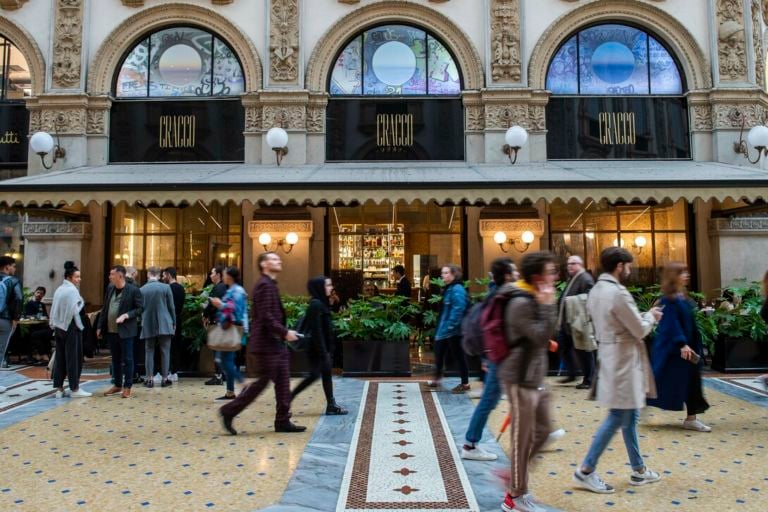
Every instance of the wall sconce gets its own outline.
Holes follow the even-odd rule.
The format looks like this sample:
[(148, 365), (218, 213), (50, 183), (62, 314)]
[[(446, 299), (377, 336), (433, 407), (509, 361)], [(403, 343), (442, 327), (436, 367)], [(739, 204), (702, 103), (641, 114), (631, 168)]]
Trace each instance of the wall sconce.
[[(291, 252), (293, 248), (298, 242), (299, 238), (298, 234), (294, 232), (290, 232), (286, 234), (285, 239), (281, 239), (276, 241), (273, 246), (269, 246), (273, 243), (271, 234), (265, 232), (260, 234), (258, 238), (259, 243), (261, 244), (265, 251), (276, 251), (280, 247), (287, 254)], [(287, 244), (288, 249), (284, 248)]]
[[(535, 239), (534, 234), (530, 231), (524, 231), (521, 235), (520, 239), (515, 238), (510, 241), (509, 242), (506, 233), (499, 231), (494, 234), (493, 238), (494, 242), (498, 244), (503, 253), (508, 253), (508, 247), (514, 247), (516, 251), (521, 253), (526, 252)], [(522, 248), (518, 248), (518, 242), (522, 243)]]
[(266, 135), (266, 141), (269, 146), (276, 154), (277, 165), (280, 166), (282, 158), (288, 153), (287, 143), (288, 145), (288, 134), (282, 127), (274, 127), (269, 129)]
[(525, 129), (517, 125), (514, 125), (507, 130), (505, 134), (505, 139), (506, 143), (501, 150), (509, 157), (511, 164), (515, 164), (519, 150), (527, 143), (528, 133)]
[(647, 246), (647, 240), (643, 235), (638, 235), (634, 240), (632, 245), (632, 249), (638, 254), (642, 253), (643, 248)]
[[(55, 144), (53, 138), (48, 132), (40, 131), (32, 135), (29, 142), (32, 151), (39, 155), (43, 166), (46, 170), (50, 170), (59, 158), (64, 158), (66, 155), (66, 151), (61, 145), (58, 133), (58, 128), (63, 122), (63, 117), (57, 115), (55, 128), (56, 142)], [(45, 156), (51, 152), (53, 150), (53, 158), (50, 165), (46, 164), (45, 160)]]
[[(745, 141), (743, 136), (746, 119), (742, 114), (742, 121), (739, 138), (739, 142), (734, 142), (734, 151), (743, 155), (751, 164), (755, 164), (759, 162), (762, 156), (768, 156), (768, 127), (762, 124), (752, 127), (749, 131)], [(749, 155), (749, 146), (754, 147), (758, 151), (756, 159), (752, 160)]]

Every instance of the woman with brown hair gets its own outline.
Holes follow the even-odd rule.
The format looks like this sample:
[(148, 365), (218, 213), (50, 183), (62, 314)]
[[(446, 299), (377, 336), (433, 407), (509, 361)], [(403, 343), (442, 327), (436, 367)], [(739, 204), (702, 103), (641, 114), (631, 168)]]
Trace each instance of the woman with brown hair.
[(697, 415), (706, 411), (710, 407), (703, 395), (701, 375), (701, 367), (703, 363), (701, 356), (703, 345), (695, 319), (695, 303), (687, 297), (686, 290), (690, 275), (686, 266), (678, 262), (672, 262), (665, 265), (662, 271), (661, 288), (663, 295), (660, 301), (660, 307), (664, 308), (664, 315), (659, 323), (653, 344), (652, 355), (652, 366), (657, 388), (657, 398), (648, 400), (646, 404), (666, 410), (683, 410), (683, 403), (687, 411), (687, 416), (682, 425), (684, 429), (710, 433), (711, 428), (698, 419)]

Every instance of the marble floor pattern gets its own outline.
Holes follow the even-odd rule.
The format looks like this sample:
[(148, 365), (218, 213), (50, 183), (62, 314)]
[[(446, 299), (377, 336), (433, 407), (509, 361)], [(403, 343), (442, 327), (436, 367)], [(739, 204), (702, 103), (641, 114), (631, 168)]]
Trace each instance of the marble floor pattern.
[[(0, 463), (4, 469), (0, 487), (0, 511), (138, 510), (206, 510), (290, 512), (336, 510), (366, 382), (353, 379), (334, 379), (337, 400), (351, 410), (349, 416), (323, 417), (324, 401), (319, 383), (309, 388), (293, 405), (294, 421), (309, 427), (305, 434), (275, 434), (272, 427), (274, 402), (271, 388), (235, 422), (241, 436), (225, 436), (216, 416), (215, 397), (221, 395), (224, 387), (203, 385), (200, 379), (184, 379), (172, 388), (135, 388), (135, 397), (129, 400), (96, 396), (81, 400), (43, 397), (0, 414)], [(640, 423), (641, 449), (650, 467), (662, 473), (661, 483), (633, 489), (627, 482), (626, 456), (620, 436), (615, 437), (598, 468), (602, 475), (618, 489), (615, 495), (598, 495), (574, 488), (570, 478), (606, 412), (572, 386), (559, 386), (551, 379), (554, 421), (568, 431), (564, 439), (538, 457), (531, 478), (531, 490), (538, 499), (562, 511), (711, 510), (764, 511), (768, 486), (768, 427), (768, 398), (720, 379), (706, 379), (706, 395), (713, 407), (701, 418), (714, 428), (709, 434), (680, 430), (681, 413), (646, 410)], [(500, 455), (497, 462), (461, 461), (480, 511), (498, 510), (503, 494), (492, 470), (506, 468), (507, 435), (497, 444), (494, 439), (508, 406), (502, 402), (492, 415), (482, 442), (485, 448)], [(456, 448), (460, 446), (476, 400), (444, 391), (431, 393), (443, 414), (443, 420)], [(9, 386), (30, 380), (14, 372), (2, 372), (0, 385)], [(104, 390), (108, 384), (102, 380), (83, 384), (88, 391)]]

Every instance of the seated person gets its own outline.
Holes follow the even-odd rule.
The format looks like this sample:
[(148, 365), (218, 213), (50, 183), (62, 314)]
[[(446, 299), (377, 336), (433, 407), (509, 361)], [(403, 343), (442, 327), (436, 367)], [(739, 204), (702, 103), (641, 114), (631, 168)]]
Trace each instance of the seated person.
[(25, 305), (24, 316), (29, 317), (37, 317), (39, 313), (43, 317), (48, 317), (47, 307), (42, 301), (46, 293), (46, 288), (41, 286), (40, 286), (35, 289), (32, 299)]

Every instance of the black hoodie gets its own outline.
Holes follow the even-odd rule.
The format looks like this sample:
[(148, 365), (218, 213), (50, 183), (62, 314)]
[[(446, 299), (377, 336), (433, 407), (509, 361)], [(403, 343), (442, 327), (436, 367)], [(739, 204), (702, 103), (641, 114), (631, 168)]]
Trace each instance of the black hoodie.
[(311, 298), (306, 315), (306, 323), (312, 338), (312, 345), (310, 351), (315, 356), (325, 355), (327, 353), (332, 353), (334, 342), (334, 336), (329, 302), (325, 292), (325, 282), (327, 278), (323, 276), (319, 276), (308, 280), (307, 288)]

